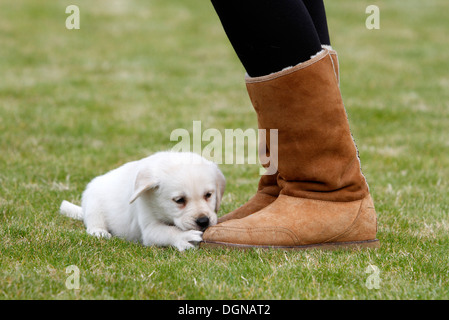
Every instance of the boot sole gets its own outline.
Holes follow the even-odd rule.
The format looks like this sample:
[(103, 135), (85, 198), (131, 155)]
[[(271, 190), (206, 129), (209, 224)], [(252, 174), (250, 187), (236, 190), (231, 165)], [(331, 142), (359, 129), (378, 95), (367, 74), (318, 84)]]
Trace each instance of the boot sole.
[(323, 250), (336, 250), (361, 249), (365, 248), (374, 249), (380, 248), (380, 242), (377, 238), (373, 240), (358, 241), (348, 242), (335, 242), (305, 245), (293, 246), (279, 246), (257, 245), (253, 245), (237, 244), (217, 242), (210, 242), (204, 241), (199, 244), (199, 248), (221, 248), (246, 249), (254, 248), (273, 249), (300, 250), (318, 249)]

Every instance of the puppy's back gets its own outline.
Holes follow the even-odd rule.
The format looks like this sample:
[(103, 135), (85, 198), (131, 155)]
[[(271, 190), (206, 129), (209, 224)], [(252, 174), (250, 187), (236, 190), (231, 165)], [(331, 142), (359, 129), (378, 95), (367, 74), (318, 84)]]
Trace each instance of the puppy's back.
[(127, 204), (132, 191), (138, 161), (134, 161), (125, 164), (104, 174), (93, 179), (87, 186), (82, 196), (82, 205), (83, 211), (88, 210), (93, 204), (97, 207), (102, 207), (102, 210), (115, 211), (122, 209), (124, 203)]

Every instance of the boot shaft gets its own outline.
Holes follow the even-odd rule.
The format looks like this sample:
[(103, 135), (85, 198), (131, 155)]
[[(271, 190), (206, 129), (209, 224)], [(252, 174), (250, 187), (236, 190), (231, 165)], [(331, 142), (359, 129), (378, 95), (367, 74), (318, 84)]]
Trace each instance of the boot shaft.
[(249, 96), (257, 113), (260, 128), (267, 130), (278, 129), (278, 146), (270, 146), (270, 153), (277, 152), (278, 162), (278, 172), (277, 181), (282, 190), (282, 194), (313, 199), (335, 201), (352, 201), (364, 198), (368, 193), (368, 187), (361, 171), (356, 147), (349, 129), (349, 124), (341, 96), (335, 70), (335, 62), (329, 50), (325, 49), (309, 61), (267, 76), (246, 79)]

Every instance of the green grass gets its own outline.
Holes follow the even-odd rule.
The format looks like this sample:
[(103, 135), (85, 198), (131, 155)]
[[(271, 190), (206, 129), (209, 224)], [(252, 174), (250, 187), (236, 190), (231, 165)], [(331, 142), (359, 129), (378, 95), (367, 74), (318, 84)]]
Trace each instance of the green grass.
[[(445, 299), (449, 298), (448, 220), (449, 202), (449, 89), (447, 28), (447, 0), (377, 1), (381, 11), (381, 30), (365, 29), (365, 7), (373, 3), (366, 1), (326, 2), (332, 41), (340, 56), (342, 92), (361, 157), (363, 170), (369, 182), (378, 212), (380, 249), (373, 251), (308, 251), (304, 252), (265, 250), (196, 250), (180, 253), (171, 248), (150, 248), (118, 239), (99, 240), (86, 234), (82, 223), (58, 215), (58, 208), (63, 199), (79, 203), (81, 192), (92, 178), (124, 163), (173, 146), (169, 139), (171, 131), (177, 128), (192, 129), (192, 120), (201, 120), (203, 128), (256, 128), (257, 123), (244, 86), (244, 72), (209, 1), (181, 0), (47, 1), (17, 0), (0, 3), (0, 299)], [(229, 182), (220, 215), (244, 203), (256, 191), (258, 167), (253, 165), (220, 165)], [(81, 30), (66, 30), (65, 7), (77, 3), (81, 12)], [(80, 290), (66, 288), (66, 267), (76, 265), (80, 271)], [(365, 271), (371, 265), (379, 267), (379, 289), (367, 289), (366, 282), (369, 276)]]

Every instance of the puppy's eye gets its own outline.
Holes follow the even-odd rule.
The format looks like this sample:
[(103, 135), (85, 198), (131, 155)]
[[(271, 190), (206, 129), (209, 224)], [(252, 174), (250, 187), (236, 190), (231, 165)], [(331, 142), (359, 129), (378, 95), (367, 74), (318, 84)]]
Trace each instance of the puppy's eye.
[(180, 205), (184, 205), (186, 204), (186, 200), (185, 197), (175, 197), (177, 198), (173, 198), (173, 201)]
[(212, 196), (212, 192), (207, 192), (204, 196), (204, 197), (206, 200), (210, 198)]

